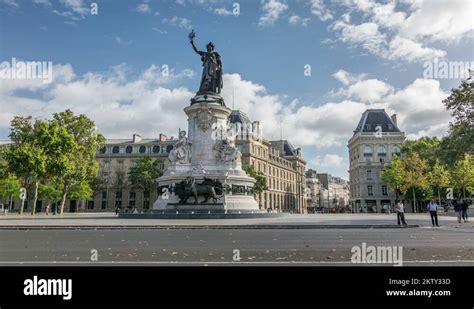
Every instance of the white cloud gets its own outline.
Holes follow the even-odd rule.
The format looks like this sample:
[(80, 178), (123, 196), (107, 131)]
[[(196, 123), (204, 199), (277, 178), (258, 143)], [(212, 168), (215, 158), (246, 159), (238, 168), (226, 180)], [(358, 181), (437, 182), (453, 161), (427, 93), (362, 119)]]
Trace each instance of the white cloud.
[(186, 29), (191, 29), (192, 27), (191, 21), (186, 18), (179, 17), (177, 16), (173, 16), (171, 19), (165, 18), (161, 21), (165, 24), (168, 24), (174, 26)]
[(18, 2), (15, 0), (2, 0), (1, 2), (6, 5), (7, 5), (12, 8), (18, 8), (19, 6)]
[(215, 8), (214, 11), (214, 13), (222, 16), (228, 16), (234, 14), (229, 10), (228, 10), (225, 8)]
[(343, 157), (337, 154), (325, 154), (324, 156), (320, 156), (320, 155), (316, 156), (310, 163), (317, 167), (316, 168), (322, 167), (327, 168), (341, 167), (345, 163)]
[(146, 3), (142, 3), (140, 4), (136, 7), (136, 11), (140, 13), (144, 13), (144, 14), (152, 12), (151, 11), (151, 10), (148, 4)]
[(52, 3), (48, 0), (34, 0), (32, 1), (36, 4), (38, 4), (46, 6), (50, 6), (51, 4)]
[[(87, 8), (83, 1), (84, 0), (60, 0), (60, 1), (66, 8), (70, 10), (71, 11), (67, 11), (74, 14), (71, 16), (74, 18), (85, 18), (85, 16), (89, 14), (90, 10), (91, 9)], [(67, 13), (68, 12), (63, 12), (63, 13)]]
[[(152, 65), (147, 69), (135, 80), (127, 80), (129, 68), (125, 65), (114, 66), (108, 73), (100, 73), (90, 72), (80, 77), (75, 77), (71, 65), (55, 66), (53, 83), (44, 85), (40, 82), (33, 84), (27, 80), (6, 80), (1, 84), (0, 93), (0, 108), (2, 112), (0, 118), (0, 127), (4, 129), (8, 127), (13, 115), (31, 115), (38, 117), (50, 118), (52, 113), (70, 108), (76, 113), (84, 113), (95, 121), (100, 131), (110, 138), (127, 137), (134, 133), (142, 133), (147, 136), (156, 136), (160, 132), (171, 135), (180, 127), (184, 127), (186, 120), (182, 110), (189, 102), (194, 93), (184, 88), (165, 88), (166, 84), (177, 79), (189, 78), (194, 73), (190, 70), (185, 70), (175, 73), (172, 69), (168, 77), (162, 76), (161, 71), (157, 66)], [(32, 90), (38, 96), (34, 98), (25, 97), (16, 94), (20, 90)]]
[(277, 0), (264, 0), (263, 2), (262, 9), (264, 13), (259, 19), (258, 25), (261, 26), (269, 26), (273, 25), (288, 8), (288, 4), (281, 2)]
[(359, 25), (348, 24), (344, 20), (340, 19), (333, 24), (331, 29), (338, 31), (339, 39), (344, 42), (354, 46), (360, 46), (372, 54), (389, 60), (398, 61), (414, 62), (430, 60), (436, 58), (442, 58), (446, 56), (446, 52), (442, 50), (433, 48), (425, 47), (420, 43), (409, 39), (398, 36), (394, 36), (388, 43), (387, 39), (387, 35), (381, 32), (378, 24), (371, 22), (364, 23)]
[(385, 82), (375, 79), (368, 79), (359, 81), (352, 85), (350, 85), (348, 89), (342, 91), (341, 94), (345, 95), (353, 99), (366, 103), (377, 103), (381, 101), (385, 96), (393, 92), (393, 87)]
[(312, 14), (316, 15), (321, 21), (325, 21), (333, 19), (333, 17), (332, 13), (324, 4), (322, 0), (310, 0)]
[(342, 41), (348, 43), (352, 45), (361, 45), (365, 49), (374, 54), (380, 54), (383, 48), (386, 43), (386, 36), (380, 32), (377, 24), (373, 23), (364, 23), (359, 25), (355, 25), (349, 24), (342, 20), (336, 21), (331, 28), (339, 32), (341, 42)]
[(405, 60), (411, 62), (430, 60), (436, 58), (443, 58), (446, 56), (446, 52), (442, 50), (432, 48), (424, 47), (419, 43), (399, 36), (395, 36), (390, 42), (388, 50), (383, 52), (384, 53), (384, 57), (390, 60)]
[(380, 3), (370, 0), (346, 0), (339, 2), (349, 8), (351, 15), (360, 12), (362, 23), (358, 25), (349, 24), (346, 13), (337, 21), (331, 25), (330, 29), (336, 31), (341, 41), (356, 46), (361, 46), (372, 54), (382, 58), (394, 61), (416, 62), (445, 57), (446, 51), (428, 46), (431, 43), (457, 44), (464, 38), (472, 39), (474, 34), (473, 23), (474, 2), (469, 0), (454, 0), (450, 1), (432, 0), (411, 0), (391, 1)]
[(307, 27), (308, 23), (310, 19), (308, 18), (301, 18), (301, 17), (297, 15), (293, 15), (288, 18), (288, 22), (292, 25), (300, 25), (304, 27)]
[(474, 2), (470, 0), (431, 1), (423, 0), (417, 0), (412, 3), (413, 12), (406, 19), (400, 27), (400, 35), (414, 39), (425, 38), (434, 42), (439, 41), (458, 43), (462, 38), (473, 34)]
[[(452, 118), (442, 102), (449, 94), (444, 92), (440, 87), (440, 81), (428, 79), (417, 79), (405, 88), (389, 95), (384, 99), (387, 104), (387, 108), (398, 114), (399, 123), (401, 128), (411, 133), (416, 133), (420, 131), (427, 130), (431, 127), (444, 124), (446, 128)], [(432, 127), (431, 132), (435, 132)]]
[(116, 36), (115, 39), (116, 42), (121, 45), (126, 46), (130, 45), (133, 42), (131, 41), (127, 41), (123, 39), (119, 36)]
[(341, 69), (332, 75), (332, 76), (338, 80), (346, 86), (355, 82), (362, 80), (366, 77), (366, 74), (362, 74), (356, 75), (350, 73), (344, 70)]
[(427, 128), (414, 133), (407, 134), (407, 139), (411, 140), (415, 140), (420, 138), (424, 136), (437, 137), (439, 137), (447, 135), (447, 133), (449, 126), (449, 122), (444, 122), (446, 123), (440, 123), (428, 126)]
[(384, 5), (380, 4), (375, 5), (372, 12), (373, 14), (373, 20), (382, 27), (391, 28), (397, 28), (401, 26), (405, 22), (406, 16), (406, 12), (399, 12), (395, 11), (395, 2), (391, 2)]

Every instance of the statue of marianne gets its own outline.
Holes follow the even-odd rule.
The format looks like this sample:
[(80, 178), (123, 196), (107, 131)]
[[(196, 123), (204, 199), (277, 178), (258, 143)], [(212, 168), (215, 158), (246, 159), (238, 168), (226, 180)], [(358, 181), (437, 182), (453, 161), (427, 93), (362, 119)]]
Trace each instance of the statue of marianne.
[(201, 56), (203, 68), (200, 86), (198, 93), (209, 92), (220, 94), (223, 84), (222, 76), (223, 72), (222, 63), (220, 57), (218, 53), (214, 51), (214, 46), (212, 42), (209, 42), (206, 46), (207, 50), (206, 52), (200, 51), (197, 49), (194, 43), (195, 33), (193, 29), (189, 35), (190, 42), (192, 46), (194, 51)]

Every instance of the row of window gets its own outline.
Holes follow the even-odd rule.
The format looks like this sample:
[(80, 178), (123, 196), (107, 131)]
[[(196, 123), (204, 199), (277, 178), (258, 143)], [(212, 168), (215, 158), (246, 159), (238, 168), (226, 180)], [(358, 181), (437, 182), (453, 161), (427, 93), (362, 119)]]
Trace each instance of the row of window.
[(109, 147), (109, 148), (105, 146), (100, 149), (99, 152), (101, 154), (110, 153), (115, 154), (124, 153), (128, 154), (137, 153), (143, 154), (148, 153), (156, 153), (154, 154), (160, 153), (162, 149), (167, 151), (165, 152), (169, 153), (173, 148), (174, 147), (171, 145), (167, 145), (166, 148), (161, 148), (165, 146), (156, 145), (150, 146), (145, 146), (143, 145), (138, 147), (130, 146), (131, 145), (123, 147), (124, 146), (115, 146)]
[[(367, 192), (369, 196), (373, 196), (374, 194), (373, 189), (373, 185), (368, 185), (367, 188)], [(387, 185), (386, 187), (386, 185), (382, 185), (381, 188), (382, 195), (384, 195), (384, 196), (388, 195)]]
[[(148, 191), (144, 191), (143, 194), (142, 208), (145, 209), (149, 209), (150, 207), (150, 192)], [(116, 192), (115, 193), (115, 207), (117, 208), (121, 208), (122, 206), (123, 191), (118, 191)], [(132, 191), (129, 192), (129, 197), (128, 206), (129, 208), (133, 208), (137, 206), (136, 203), (136, 192)], [(107, 196), (108, 192), (103, 190), (102, 195), (101, 205), (102, 209), (108, 208), (107, 207)]]
[[(106, 173), (110, 171), (110, 167), (111, 163), (110, 161), (106, 161), (102, 163), (99, 163), (101, 168), (101, 172)], [(118, 160), (116, 166), (117, 164), (117, 170), (122, 171), (124, 170), (124, 161), (122, 160)], [(131, 160), (131, 167), (135, 167), (136, 166), (138, 161), (136, 160)], [(159, 167), (162, 171), (164, 168), (164, 163), (160, 162), (159, 165)]]
[[(369, 132), (372, 128), (371, 124), (366, 124), (365, 126), (366, 130), (369, 130)], [(392, 124), (388, 124), (388, 126), (387, 124), (388, 130), (393, 130), (393, 128), (394, 128)], [(381, 130), (382, 126), (381, 124), (377, 124), (374, 128), (376, 131), (378, 126), (379, 127), (380, 127)]]
[[(363, 150), (363, 155), (366, 157), (371, 157), (373, 154), (373, 150), (372, 146), (368, 145), (366, 145)], [(386, 147), (383, 145), (379, 145), (377, 149), (377, 152), (378, 156), (386, 156), (387, 152)], [(400, 154), (400, 147), (396, 145), (392, 147), (392, 155), (396, 154), (396, 155)]]

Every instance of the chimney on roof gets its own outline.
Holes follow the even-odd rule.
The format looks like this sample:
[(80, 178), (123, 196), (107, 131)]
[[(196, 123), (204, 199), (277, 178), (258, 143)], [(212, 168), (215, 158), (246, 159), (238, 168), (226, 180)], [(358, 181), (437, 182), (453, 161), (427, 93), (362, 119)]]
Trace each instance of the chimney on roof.
[(260, 122), (258, 121), (254, 121), (252, 124), (252, 129), (253, 137), (257, 139), (260, 137)]
[(133, 134), (133, 143), (137, 143), (141, 141), (142, 139), (141, 135), (137, 134)]
[(160, 133), (159, 136), (159, 141), (165, 141), (169, 138), (164, 134)]
[(390, 117), (392, 121), (396, 126), (397, 124), (397, 114), (394, 114)]

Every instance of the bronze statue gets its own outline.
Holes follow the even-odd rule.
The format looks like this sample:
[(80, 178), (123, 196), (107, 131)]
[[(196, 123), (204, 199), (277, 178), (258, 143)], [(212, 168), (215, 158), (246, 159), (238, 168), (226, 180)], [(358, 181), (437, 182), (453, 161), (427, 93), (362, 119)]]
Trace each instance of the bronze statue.
[(211, 197), (216, 205), (219, 196), (223, 194), (223, 187), (222, 183), (216, 180), (205, 178), (203, 182), (199, 184), (196, 183), (194, 177), (187, 177), (186, 179), (175, 185), (174, 191), (176, 195), (180, 198), (179, 204), (186, 204), (189, 197), (194, 197), (194, 204), (198, 204), (198, 197), (203, 195), (204, 199), (200, 204), (206, 204)]
[(189, 36), (190, 42), (192, 46), (194, 51), (201, 56), (203, 68), (200, 86), (198, 94), (203, 93), (210, 92), (220, 94), (221, 90), (223, 87), (223, 82), (222, 78), (223, 72), (222, 63), (220, 57), (218, 53), (214, 51), (214, 46), (212, 42), (209, 42), (206, 46), (207, 50), (206, 52), (200, 51), (197, 49), (194, 43), (194, 39), (196, 35), (193, 29)]

